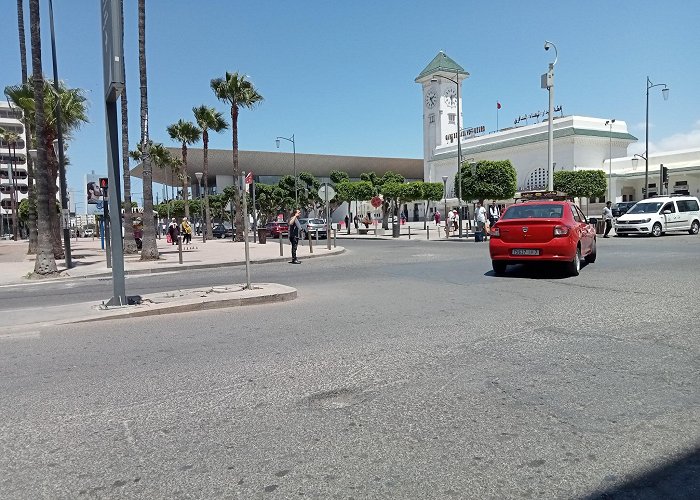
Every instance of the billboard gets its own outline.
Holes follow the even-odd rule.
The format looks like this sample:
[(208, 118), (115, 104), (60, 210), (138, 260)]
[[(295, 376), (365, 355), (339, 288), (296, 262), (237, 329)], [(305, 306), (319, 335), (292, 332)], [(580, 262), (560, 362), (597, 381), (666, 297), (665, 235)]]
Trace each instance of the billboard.
[(84, 183), (86, 191), (87, 207), (87, 213), (90, 215), (104, 215), (104, 203), (106, 203), (106, 199), (102, 195), (99, 182), (100, 176), (95, 174), (87, 174), (84, 179)]

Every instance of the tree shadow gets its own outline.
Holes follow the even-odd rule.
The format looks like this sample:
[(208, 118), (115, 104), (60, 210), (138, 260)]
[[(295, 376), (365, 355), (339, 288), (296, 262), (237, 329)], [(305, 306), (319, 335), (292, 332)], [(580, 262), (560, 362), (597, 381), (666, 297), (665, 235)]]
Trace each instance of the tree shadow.
[(685, 499), (700, 499), (700, 448), (696, 448), (671, 461), (654, 469), (642, 473), (621, 484), (607, 488), (603, 487), (581, 499), (584, 500), (618, 500), (637, 499), (641, 500), (652, 499), (678, 500)]

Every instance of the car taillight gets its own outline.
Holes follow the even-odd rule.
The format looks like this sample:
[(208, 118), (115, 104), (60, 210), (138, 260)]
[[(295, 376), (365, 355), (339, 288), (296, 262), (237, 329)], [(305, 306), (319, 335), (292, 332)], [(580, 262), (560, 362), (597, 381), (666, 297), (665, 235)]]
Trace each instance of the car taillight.
[(568, 226), (562, 225), (555, 225), (553, 233), (555, 237), (567, 236), (569, 233), (570, 228)]
[(491, 237), (500, 237), (500, 228), (496, 226), (492, 227), (491, 226), (490, 233)]

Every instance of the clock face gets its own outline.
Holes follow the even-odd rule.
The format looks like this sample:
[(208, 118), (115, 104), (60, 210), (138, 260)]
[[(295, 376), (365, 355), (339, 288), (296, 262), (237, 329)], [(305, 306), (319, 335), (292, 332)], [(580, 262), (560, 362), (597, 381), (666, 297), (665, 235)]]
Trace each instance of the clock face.
[(425, 99), (425, 104), (428, 108), (432, 109), (437, 103), (437, 96), (435, 92), (431, 90), (426, 94)]
[(456, 106), (457, 101), (456, 97), (456, 93), (455, 89), (451, 88), (450, 88), (446, 90), (444, 95), (446, 102), (448, 106), (452, 107)]

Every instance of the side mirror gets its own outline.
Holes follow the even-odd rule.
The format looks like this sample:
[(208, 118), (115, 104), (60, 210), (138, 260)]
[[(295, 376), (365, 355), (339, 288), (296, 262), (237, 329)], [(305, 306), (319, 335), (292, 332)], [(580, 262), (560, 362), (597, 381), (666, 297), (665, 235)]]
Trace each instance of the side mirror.
[(662, 213), (665, 215), (671, 214), (672, 213), (671, 210), (666, 209), (665, 211), (664, 209)]
[(596, 218), (589, 218), (588, 220), (589, 224), (594, 225), (596, 225), (598, 221), (598, 219)]

